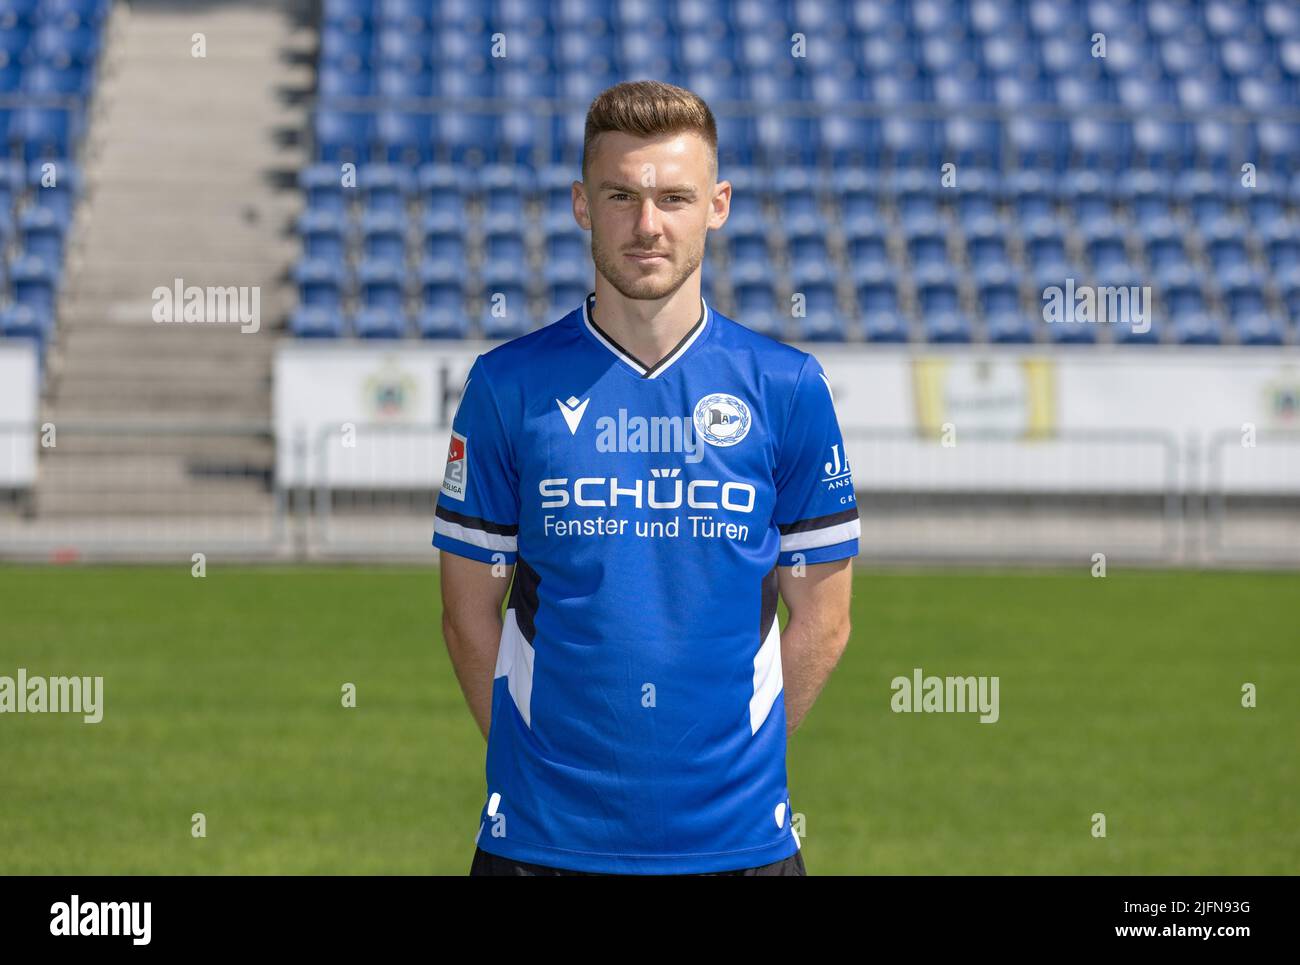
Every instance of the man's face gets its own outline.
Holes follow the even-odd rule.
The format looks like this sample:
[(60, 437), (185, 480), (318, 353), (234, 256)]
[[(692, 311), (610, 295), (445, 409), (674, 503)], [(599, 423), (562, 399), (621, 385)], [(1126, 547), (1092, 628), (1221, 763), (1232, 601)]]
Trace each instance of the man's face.
[(594, 142), (585, 181), (573, 183), (574, 214), (581, 226), (592, 231), (592, 256), (597, 271), (627, 299), (659, 300), (674, 293), (702, 264), (707, 230), (721, 227), (728, 215), (731, 186), (726, 181), (715, 183), (707, 141), (692, 132), (649, 140), (618, 132), (606, 132)]

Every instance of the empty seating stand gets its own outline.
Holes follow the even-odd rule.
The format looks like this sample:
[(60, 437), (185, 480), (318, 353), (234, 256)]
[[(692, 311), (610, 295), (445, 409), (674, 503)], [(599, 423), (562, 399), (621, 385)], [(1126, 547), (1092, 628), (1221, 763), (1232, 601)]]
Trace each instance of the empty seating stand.
[(105, 21), (112, 0), (0, 0), (0, 288), (0, 338), (33, 338), (43, 354), (53, 336), (58, 295), (63, 279), (64, 257), (80, 180), (75, 155), (85, 128), (86, 108), (95, 83)]
[[(554, 320), (578, 305), (593, 278), (588, 237), (573, 221), (569, 188), (579, 170), (585, 108), (595, 94), (622, 79), (652, 77), (689, 87), (716, 106), (721, 174), (735, 189), (729, 223), (710, 237), (704, 275), (705, 297), (743, 323), (782, 339), (883, 342), (1128, 344), (1295, 345), (1300, 324), (1300, 8), (1286, 1), (1113, 0), (731, 0), (726, 17), (705, 0), (652, 7), (639, 0), (556, 0), (550, 3), (387, 0), (324, 0), (316, 98), (310, 121), (316, 160), (302, 171), (300, 302), (290, 328), (304, 337), (415, 338), (510, 337)], [(1045, 291), (1066, 284), (1149, 291), (1151, 324), (1053, 325), (1044, 319)], [(36, 218), (18, 225), (40, 254), (56, 244)], [(789, 36), (805, 34), (811, 55), (791, 57)], [(508, 57), (492, 57), (494, 35), (506, 37)]]

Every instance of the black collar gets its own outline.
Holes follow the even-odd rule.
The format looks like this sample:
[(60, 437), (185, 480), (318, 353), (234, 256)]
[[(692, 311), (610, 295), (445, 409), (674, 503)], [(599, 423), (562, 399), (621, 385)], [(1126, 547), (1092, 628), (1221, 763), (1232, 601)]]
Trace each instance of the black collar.
[(586, 307), (587, 317), (594, 329), (622, 355), (642, 369), (642, 378), (649, 378), (666, 362), (674, 356), (700, 329), (704, 323), (706, 314), (704, 302), (701, 298), (701, 311), (696, 323), (669, 352), (651, 366), (647, 367), (630, 352), (622, 346), (597, 324), (593, 310), (595, 298), (594, 290), (586, 296)]

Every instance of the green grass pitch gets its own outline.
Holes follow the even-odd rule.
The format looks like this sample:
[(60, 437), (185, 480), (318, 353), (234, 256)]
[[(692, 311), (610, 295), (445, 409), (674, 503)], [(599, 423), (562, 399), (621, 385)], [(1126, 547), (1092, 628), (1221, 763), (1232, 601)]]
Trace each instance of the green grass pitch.
[[(792, 804), (804, 822), (803, 850), (809, 873), (1300, 874), (1300, 577), (1295, 574), (1116, 571), (1099, 580), (1079, 571), (861, 571), (855, 582), (853, 640), (815, 708), (790, 743), (789, 765)], [(467, 873), (484, 793), (484, 744), (462, 700), (440, 635), (437, 571), (429, 568), (227, 568), (211, 562), (202, 580), (184, 562), (174, 567), (0, 568), (0, 675), (102, 675), (105, 718), (95, 725), (69, 714), (0, 714), (0, 874)], [(893, 713), (890, 681), (916, 667), (928, 674), (999, 676), (1000, 721), (982, 725), (974, 714)], [(341, 708), (341, 686), (356, 684), (357, 709)], [(1246, 681), (1258, 687), (1258, 707), (1240, 706)], [(206, 815), (207, 837), (191, 836), (191, 814)], [(1106, 815), (1106, 838), (1091, 834), (1095, 812)]]

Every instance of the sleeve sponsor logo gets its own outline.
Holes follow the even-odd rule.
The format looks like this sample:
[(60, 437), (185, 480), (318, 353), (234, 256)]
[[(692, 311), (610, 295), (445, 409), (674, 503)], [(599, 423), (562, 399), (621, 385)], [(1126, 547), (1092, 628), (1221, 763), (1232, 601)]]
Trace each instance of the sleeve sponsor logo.
[(441, 492), (452, 498), (464, 501), (468, 478), (467, 437), (452, 431)]

